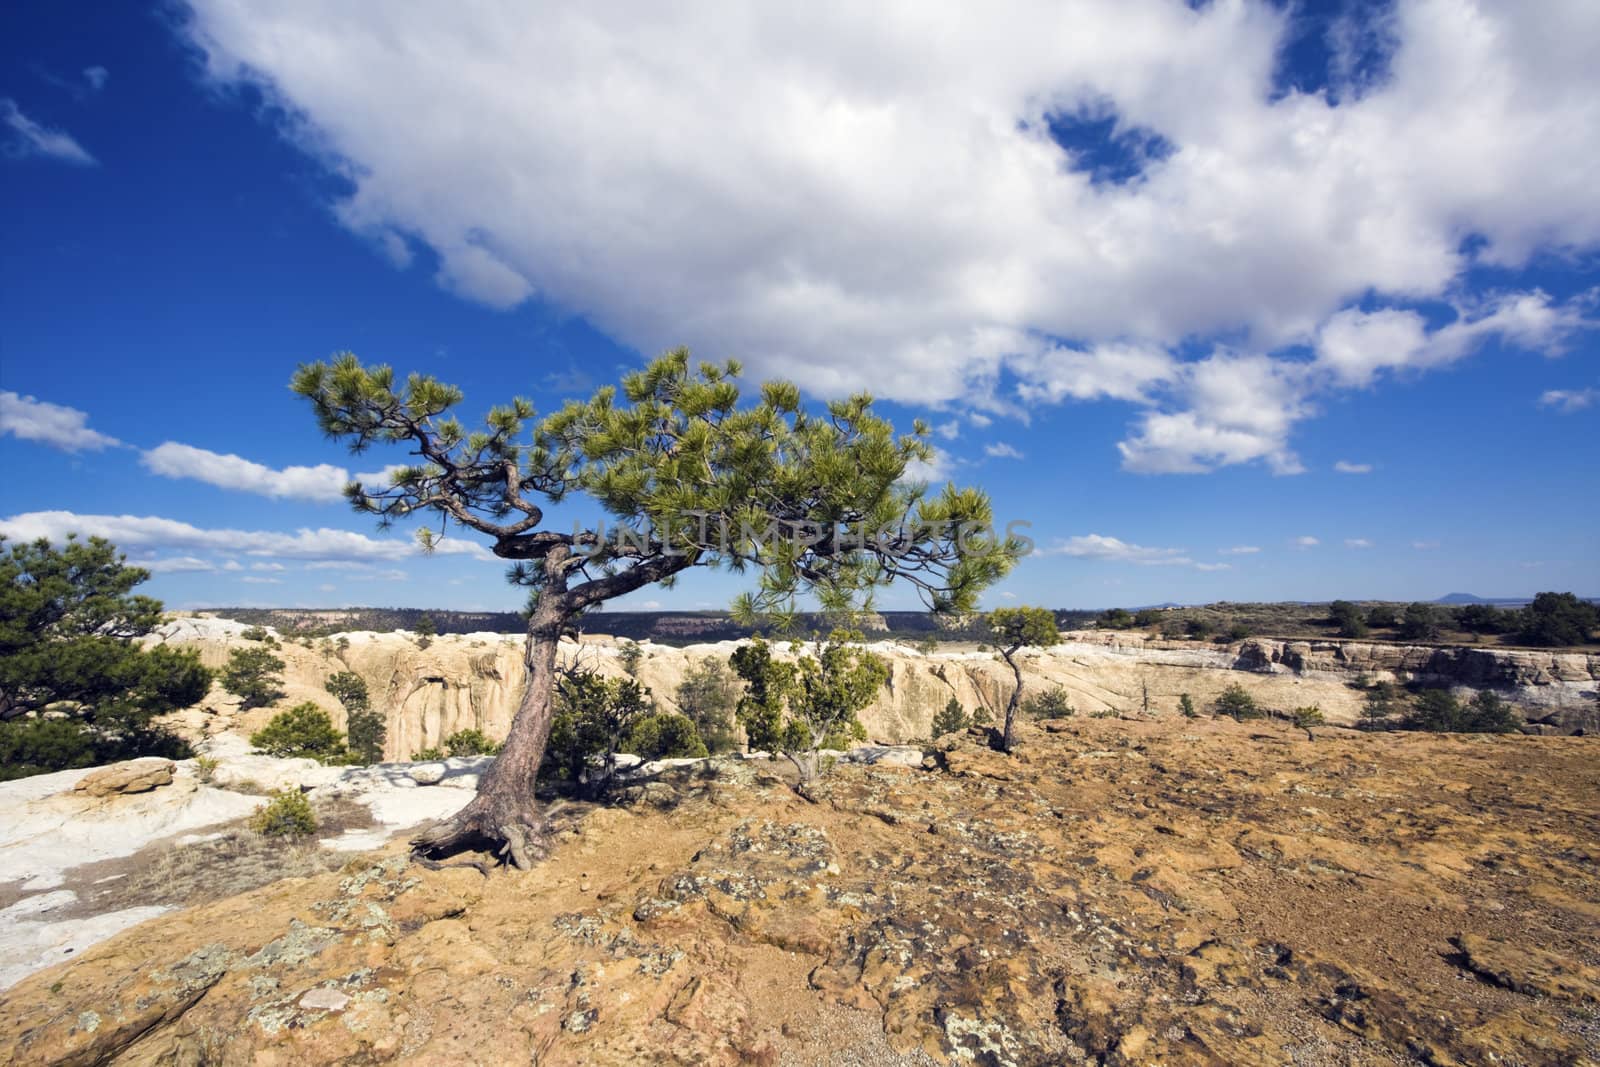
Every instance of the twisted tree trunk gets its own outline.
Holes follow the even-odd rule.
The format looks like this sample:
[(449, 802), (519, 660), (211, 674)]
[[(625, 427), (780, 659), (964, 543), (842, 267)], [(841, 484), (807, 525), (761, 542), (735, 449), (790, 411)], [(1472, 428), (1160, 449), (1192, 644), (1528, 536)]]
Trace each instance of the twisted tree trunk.
[(553, 721), (554, 683), (559, 642), (566, 620), (558, 597), (550, 597), (536, 608), (530, 622), (525, 651), (527, 685), (502, 750), (482, 778), (475, 798), (451, 818), (433, 825), (411, 841), (415, 851), (426, 854), (446, 854), (469, 848), (498, 847), (499, 853), (518, 869), (527, 870), (547, 851), (546, 824), (540, 816), (535, 794), (536, 782)]
[(1020, 646), (1014, 646), (1008, 649), (1002, 649), (1002, 655), (1014, 674), (1015, 682), (1014, 688), (1007, 705), (1001, 742), (1001, 751), (1008, 754), (1012, 751), (1014, 743), (1014, 724), (1019, 705), (1023, 682), (1021, 670), (1013, 655)]

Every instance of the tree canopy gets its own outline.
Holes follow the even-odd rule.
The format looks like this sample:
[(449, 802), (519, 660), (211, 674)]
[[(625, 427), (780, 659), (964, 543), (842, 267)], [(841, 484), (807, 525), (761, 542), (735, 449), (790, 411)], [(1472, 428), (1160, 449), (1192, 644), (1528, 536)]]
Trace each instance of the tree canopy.
[(211, 677), (195, 654), (160, 646), (142, 650), (134, 640), (152, 632), (162, 620), (162, 603), (131, 591), (149, 578), (149, 572), (129, 565), (106, 539), (70, 540), (58, 548), (46, 540), (8, 544), (0, 537), (0, 695), (0, 777), (13, 777), (144, 754), (176, 754), (184, 748), (179, 740), (151, 725), (155, 717), (197, 702), (207, 693)]

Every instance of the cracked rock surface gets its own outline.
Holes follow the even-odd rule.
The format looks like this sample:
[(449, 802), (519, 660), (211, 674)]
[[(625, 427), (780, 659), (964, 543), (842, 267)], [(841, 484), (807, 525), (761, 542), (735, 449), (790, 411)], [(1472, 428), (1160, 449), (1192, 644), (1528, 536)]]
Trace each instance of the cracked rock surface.
[(531, 873), (424, 868), (393, 851), (356, 857), (342, 872), (290, 881), (144, 923), (0, 995), (0, 1061), (11, 1063), (307, 1063), (364, 1062), (1058, 1064), (1581, 1064), (1600, 1058), (1600, 738), (1381, 736), (1204, 720), (1068, 720), (1027, 726), (1017, 756), (994, 754), (976, 734), (940, 738), (928, 767), (842, 764), (802, 800), (764, 763), (729, 761), (669, 770), (607, 807), (560, 810), (550, 860)]

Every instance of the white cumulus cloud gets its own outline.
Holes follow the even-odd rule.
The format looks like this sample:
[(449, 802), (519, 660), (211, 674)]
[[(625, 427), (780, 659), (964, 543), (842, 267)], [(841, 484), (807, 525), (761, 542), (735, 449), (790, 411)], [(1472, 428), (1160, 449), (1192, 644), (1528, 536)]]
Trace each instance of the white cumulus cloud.
[(43, 401), (11, 391), (0, 391), (0, 434), (8, 434), (24, 440), (31, 440), (68, 452), (91, 450), (96, 451), (121, 444), (118, 439), (88, 428), (88, 414), (77, 409)]
[(141, 462), (150, 472), (169, 478), (195, 480), (223, 488), (250, 492), (269, 497), (327, 502), (341, 499), (343, 488), (351, 477), (343, 468), (327, 464), (312, 466), (293, 466), (277, 469), (230, 454), (224, 454), (169, 441), (143, 453)]
[[(1172, 0), (1028, 0), (941, 8), (832, 3), (741, 10), (707, 2), (661, 7), (392, 3), (380, 15), (363, 5), (196, 0), (186, 30), (216, 82), (257, 84), (281, 107), (286, 133), (351, 184), (335, 216), (402, 265), (416, 246), (437, 254), (440, 285), (499, 308), (536, 296), (584, 314), (612, 336), (647, 353), (683, 342), (709, 357), (740, 356), (755, 374), (789, 374), (824, 395), (865, 387), (892, 399), (1016, 414), (1042, 402), (1109, 400), (1139, 407), (1120, 449), (1128, 470), (1191, 473), (1244, 462), (1294, 474), (1293, 430), (1328, 390), (1381, 387), (1387, 376), (1450, 364), (1492, 337), (1518, 347), (1557, 351), (1582, 314), (1533, 291), (1473, 302), (1460, 294), (1474, 267), (1520, 268), (1536, 253), (1590, 251), (1600, 244), (1600, 202), (1590, 187), (1600, 164), (1600, 7), (1587, 0), (1547, 0), (1536, 19), (1510, 0), (1411, 0), (1384, 23), (1392, 42), (1379, 76), (1358, 77), (1356, 22), (1341, 23), (1326, 92), (1275, 92), (1273, 79), (1295, 12), (1253, 0), (1191, 5)], [(1111, 117), (1116, 132), (1158, 135), (1172, 150), (1146, 154), (1137, 181), (1099, 182), (1049, 136), (1052, 116)], [(1192, 357), (1187, 343), (1225, 337), (1229, 347)], [(1447, 326), (1417, 310), (1430, 303), (1456, 310)]]

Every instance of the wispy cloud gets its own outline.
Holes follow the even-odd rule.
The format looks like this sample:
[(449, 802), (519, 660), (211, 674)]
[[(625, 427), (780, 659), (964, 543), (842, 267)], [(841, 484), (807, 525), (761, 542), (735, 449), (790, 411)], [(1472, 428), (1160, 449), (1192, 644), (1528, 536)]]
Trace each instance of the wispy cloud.
[(1600, 389), (1590, 388), (1576, 390), (1546, 390), (1538, 400), (1541, 406), (1553, 408), (1559, 414), (1572, 414), (1593, 406), (1600, 397)]
[(1304, 535), (1294, 539), (1292, 543), (1296, 546), (1302, 548), (1308, 548), (1318, 546), (1321, 542), (1316, 536)]
[(1351, 538), (1344, 541), (1345, 547), (1353, 549), (1367, 549), (1373, 547), (1373, 542), (1365, 538)]
[(1243, 545), (1220, 549), (1218, 554), (1231, 555), (1246, 555), (1259, 553), (1261, 550), (1259, 546)]
[(1436, 540), (1417, 540), (1410, 543), (1415, 550), (1431, 550), (1440, 547), (1440, 542)]
[(1105, 535), (1089, 534), (1060, 540), (1039, 551), (1043, 555), (1055, 555), (1081, 559), (1113, 561), (1146, 566), (1170, 566), (1191, 567), (1204, 571), (1231, 569), (1231, 563), (1198, 563), (1188, 555), (1186, 549), (1143, 546)]
[(43, 126), (23, 113), (12, 98), (0, 98), (0, 123), (8, 132), (2, 146), (5, 154), (14, 158), (41, 157), (80, 166), (97, 166), (99, 162), (68, 133)]
[(96, 451), (122, 444), (115, 438), (88, 428), (88, 415), (82, 411), (9, 391), (0, 391), (0, 434), (8, 434), (21, 439), (35, 441), (67, 452)]
[[(67, 511), (43, 511), (16, 515), (0, 521), (0, 533), (18, 540), (45, 538), (60, 542), (69, 534), (106, 537), (128, 551), (189, 550), (295, 560), (382, 563), (417, 557), (425, 554), (416, 542), (398, 539), (376, 539), (356, 532), (327, 528), (302, 528), (292, 533), (199, 527), (177, 520), (152, 516), (79, 514)], [(438, 544), (436, 552), (488, 561), (494, 558), (481, 544), (449, 537)], [(234, 562), (221, 567), (225, 570), (244, 569)]]
[(1369, 474), (1373, 469), (1372, 464), (1351, 462), (1344, 460), (1339, 460), (1334, 465), (1334, 470), (1339, 473), (1350, 474)]
[(192, 556), (182, 556), (139, 560), (133, 561), (134, 565), (156, 573), (173, 573), (214, 572), (220, 569), (215, 561), (207, 560)]
[(983, 447), (985, 456), (993, 458), (1024, 459), (1024, 454), (1008, 443), (1002, 442), (996, 442)]

